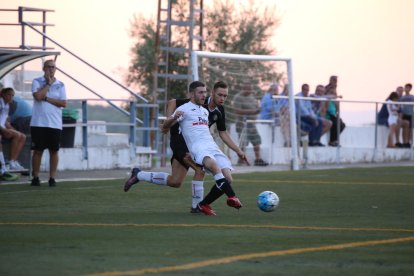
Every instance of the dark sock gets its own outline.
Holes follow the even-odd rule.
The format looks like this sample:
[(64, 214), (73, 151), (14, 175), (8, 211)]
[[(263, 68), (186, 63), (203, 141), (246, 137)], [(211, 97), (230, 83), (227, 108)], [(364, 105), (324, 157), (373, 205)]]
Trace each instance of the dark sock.
[(217, 180), (216, 179), (216, 184), (212, 187), (210, 191), (205, 197), (199, 204), (201, 205), (206, 204), (210, 204), (216, 200), (225, 193), (228, 197), (232, 197), (235, 196), (235, 192), (233, 190), (229, 182), (224, 178), (221, 179)]
[(211, 189), (210, 191), (205, 197), (199, 204), (201, 205), (206, 204), (210, 204), (216, 200), (225, 193), (217, 187), (215, 183)]
[(217, 188), (224, 192), (228, 197), (232, 197), (235, 196), (235, 193), (230, 184), (225, 178), (223, 178), (218, 180), (217, 179), (216, 184)]

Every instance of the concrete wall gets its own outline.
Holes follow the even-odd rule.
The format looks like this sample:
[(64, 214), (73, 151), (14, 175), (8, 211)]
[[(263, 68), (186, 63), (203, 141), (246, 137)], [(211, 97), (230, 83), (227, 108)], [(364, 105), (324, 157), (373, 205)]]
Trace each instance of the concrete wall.
[[(377, 147), (375, 147), (375, 126), (347, 126), (342, 133), (340, 137), (340, 141), (341, 147), (308, 147), (307, 152), (304, 152), (302, 147), (299, 148), (300, 161), (303, 163), (314, 164), (347, 163), (376, 162), (388, 162), (414, 160), (414, 148), (386, 148), (388, 132), (388, 128), (381, 126), (378, 127), (377, 138)], [(290, 164), (291, 160), (291, 148), (284, 147), (284, 141), (283, 136), (279, 127), (275, 127), (272, 136), (272, 127), (267, 124), (258, 124), (257, 127), (262, 139), (261, 151), (261, 155), (264, 160), (274, 165), (281, 164)], [(254, 152), (251, 144), (249, 144), (246, 149), (249, 160), (254, 161)], [(231, 151), (225, 151), (231, 158), (234, 164), (238, 161), (235, 153)], [(238, 137), (235, 131), (234, 124), (230, 128), (231, 135), (236, 142)], [(322, 143), (327, 145), (329, 140), (328, 133), (321, 138)], [(307, 161), (305, 160), (307, 153)]]
[[(88, 158), (84, 159), (81, 136), (82, 138), (81, 128), (77, 126), (75, 137), (75, 148), (62, 148), (60, 152), (60, 159), (58, 170), (89, 170), (100, 169), (129, 168), (135, 165), (148, 169), (154, 166), (153, 158), (156, 152), (150, 148), (138, 147), (135, 153), (131, 152), (128, 142), (128, 134), (120, 134), (106, 133), (106, 128), (103, 124), (90, 126), (88, 140)], [(414, 149), (391, 149), (385, 148), (388, 131), (386, 127), (378, 127), (378, 147), (375, 149), (375, 126), (348, 126), (341, 135), (341, 147), (308, 147), (307, 154), (307, 161), (302, 146), (299, 150), (301, 164), (318, 164), (376, 162), (387, 162), (413, 160)], [(265, 124), (258, 124), (258, 129), (262, 139), (261, 154), (263, 159), (274, 165), (291, 163), (291, 149), (283, 146), (283, 137), (279, 127), (274, 128), (274, 139), (272, 143), (272, 128)], [(47, 152), (44, 153), (41, 170), (47, 171), (49, 164)], [(237, 163), (237, 157), (235, 153), (223, 147), (225, 153), (229, 155), (234, 165)], [(246, 149), (249, 160), (253, 163), (254, 155), (251, 143)], [(230, 128), (230, 133), (234, 140), (238, 141), (233, 124)], [(322, 138), (322, 143), (327, 144), (328, 135)]]

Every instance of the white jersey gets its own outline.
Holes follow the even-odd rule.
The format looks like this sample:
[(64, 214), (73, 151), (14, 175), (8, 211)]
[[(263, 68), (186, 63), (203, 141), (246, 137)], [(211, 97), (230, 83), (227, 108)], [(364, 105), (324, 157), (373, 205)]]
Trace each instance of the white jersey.
[[(178, 120), (180, 126), (180, 130), (186, 142), (188, 148), (195, 162), (199, 164), (202, 164), (203, 159), (207, 156), (217, 160), (217, 156), (223, 156), (228, 159), (219, 148), (215, 142), (210, 132), (208, 124), (208, 118), (209, 112), (203, 107), (190, 102), (189, 102), (178, 107), (175, 112), (180, 111), (184, 113)], [(229, 167), (227, 163), (225, 167)]]
[(7, 120), (9, 111), (9, 104), (7, 104), (5, 103), (3, 98), (1, 96), (0, 99), (0, 127), (5, 127), (5, 124)]
[[(33, 112), (30, 125), (36, 127), (45, 127), (58, 129), (62, 129), (62, 108), (53, 105), (45, 101), (40, 101), (34, 100), (33, 107)], [(46, 96), (55, 99), (66, 100), (66, 93), (64, 84), (60, 81), (56, 80), (50, 87), (48, 92), (47, 92)], [(44, 77), (40, 77), (33, 80), (32, 87), (32, 93), (36, 93), (40, 88), (46, 85), (46, 81)]]

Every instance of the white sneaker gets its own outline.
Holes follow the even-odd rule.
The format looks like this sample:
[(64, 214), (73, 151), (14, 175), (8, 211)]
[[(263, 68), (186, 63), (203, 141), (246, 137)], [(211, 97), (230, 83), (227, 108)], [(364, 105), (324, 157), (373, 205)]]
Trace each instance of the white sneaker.
[(10, 170), (25, 170), (25, 168), (16, 160), (12, 160), (8, 163), (10, 163)]

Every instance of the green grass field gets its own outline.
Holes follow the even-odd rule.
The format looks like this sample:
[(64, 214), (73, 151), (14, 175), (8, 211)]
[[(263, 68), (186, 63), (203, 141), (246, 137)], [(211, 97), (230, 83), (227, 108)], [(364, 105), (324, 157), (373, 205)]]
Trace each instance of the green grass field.
[[(128, 193), (123, 192), (123, 180), (111, 181), (60, 182), (56, 188), (34, 187), (27, 185), (0, 185), (0, 275), (144, 275), (148, 274), (181, 275), (333, 275), (414, 275), (414, 167), (394, 167), (390, 168), (372, 168), (235, 174), (233, 186), (245, 206), (238, 211), (226, 206), (224, 197), (212, 204), (218, 215), (213, 217), (190, 213), (190, 177), (180, 190), (143, 183), (134, 186)], [(272, 213), (261, 212), (256, 206), (256, 196), (263, 190), (271, 190), (277, 193), (281, 200), (279, 207)], [(207, 192), (212, 184), (212, 177), (207, 177), (205, 186)]]

